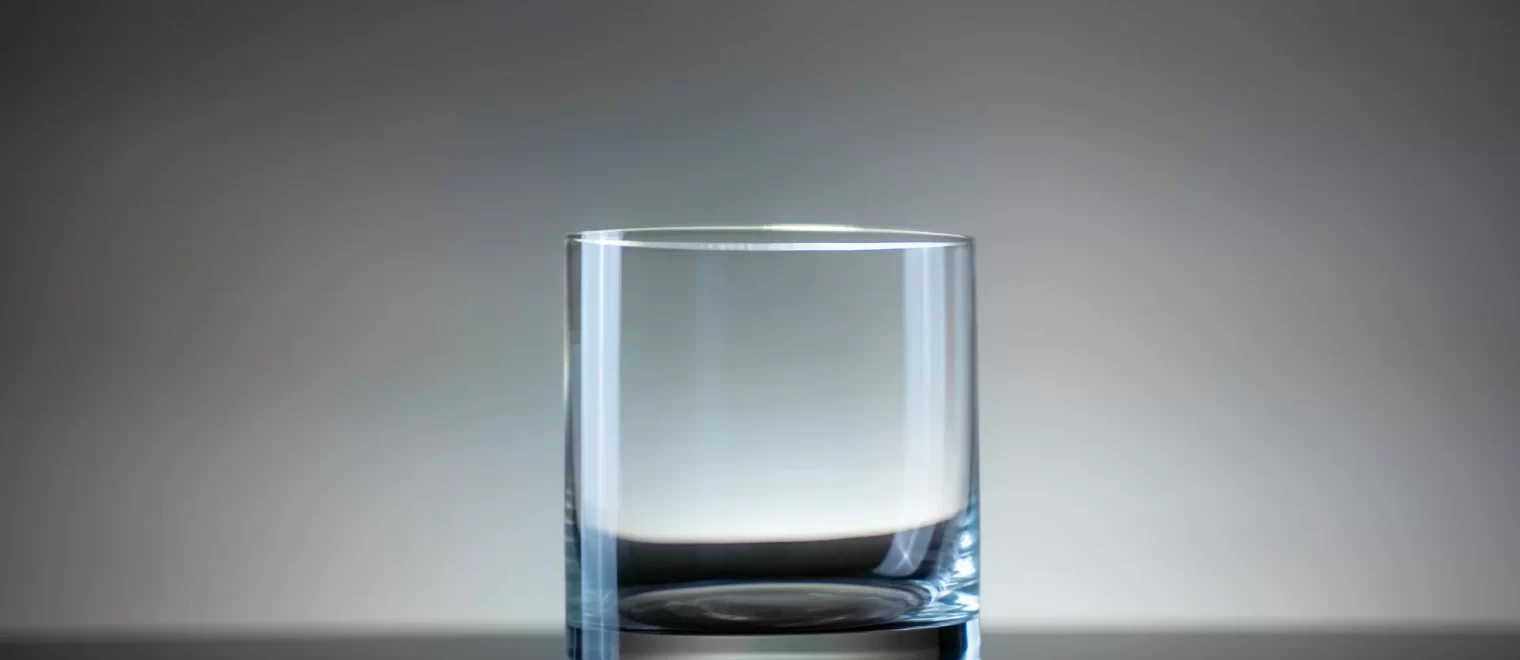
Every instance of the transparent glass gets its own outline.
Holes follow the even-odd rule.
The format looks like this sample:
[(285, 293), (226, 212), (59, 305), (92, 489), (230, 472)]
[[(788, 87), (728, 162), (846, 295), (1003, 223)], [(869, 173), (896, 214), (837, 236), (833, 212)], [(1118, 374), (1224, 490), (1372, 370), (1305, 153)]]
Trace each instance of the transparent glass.
[(978, 614), (977, 452), (973, 248), (970, 238), (944, 234), (823, 226), (770, 226), (590, 231), (568, 237), (566, 532), (568, 629), (573, 657), (616, 658), (628, 635), (784, 635), (953, 628), (962, 645)]

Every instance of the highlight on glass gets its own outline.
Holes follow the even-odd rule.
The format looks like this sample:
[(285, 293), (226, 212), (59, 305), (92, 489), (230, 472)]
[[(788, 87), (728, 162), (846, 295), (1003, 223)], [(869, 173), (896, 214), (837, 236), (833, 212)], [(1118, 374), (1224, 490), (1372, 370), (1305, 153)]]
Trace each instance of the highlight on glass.
[(966, 657), (974, 657), (979, 607), (978, 474), (973, 243), (967, 236), (809, 224), (588, 231), (567, 237), (566, 500), (567, 630), (571, 657), (613, 658), (638, 635), (764, 636), (931, 631)]

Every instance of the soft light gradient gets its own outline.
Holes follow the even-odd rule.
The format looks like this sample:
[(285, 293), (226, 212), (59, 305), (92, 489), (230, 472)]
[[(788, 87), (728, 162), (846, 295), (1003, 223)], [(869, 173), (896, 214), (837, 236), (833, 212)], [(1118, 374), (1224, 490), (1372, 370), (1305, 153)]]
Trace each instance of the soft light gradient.
[(950, 231), (977, 235), (986, 626), (1245, 626), (1520, 622), (1520, 258), (1516, 11), (1506, 2), (1156, 2), (1136, 3), (758, 3), (10, 2), (0, 9), (0, 195), (4, 378), (0, 383), (0, 632), (421, 627), (558, 628), (562, 614), (562, 234), (616, 226), (827, 222)]
[[(580, 339), (581, 476), (584, 504), (615, 516), (615, 526), (584, 524), (639, 541), (686, 542), (800, 541), (888, 534), (944, 522), (966, 509), (971, 455), (969, 357), (953, 354), (947, 338), (969, 338), (971, 308), (956, 295), (969, 295), (970, 248), (945, 243), (939, 247), (833, 251), (711, 250), (581, 247), (580, 271), (599, 267), (598, 251), (616, 253), (621, 268), (615, 277), (580, 277)], [(608, 342), (605, 330), (593, 326), (598, 298), (619, 298), (621, 333)], [(595, 371), (616, 350), (621, 379), (607, 387)], [(611, 452), (619, 469), (595, 471)], [(796, 236), (763, 239), (789, 246)]]

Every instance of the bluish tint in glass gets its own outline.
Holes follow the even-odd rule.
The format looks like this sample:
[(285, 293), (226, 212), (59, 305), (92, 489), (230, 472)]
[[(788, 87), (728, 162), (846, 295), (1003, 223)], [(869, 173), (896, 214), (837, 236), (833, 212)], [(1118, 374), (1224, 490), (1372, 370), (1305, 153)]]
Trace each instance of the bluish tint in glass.
[(971, 239), (952, 235), (819, 226), (599, 230), (572, 235), (568, 240), (567, 425), (567, 620), (573, 657), (621, 658), (646, 635), (779, 636), (933, 630), (964, 657), (973, 655), (978, 609), (977, 459), (973, 255)]

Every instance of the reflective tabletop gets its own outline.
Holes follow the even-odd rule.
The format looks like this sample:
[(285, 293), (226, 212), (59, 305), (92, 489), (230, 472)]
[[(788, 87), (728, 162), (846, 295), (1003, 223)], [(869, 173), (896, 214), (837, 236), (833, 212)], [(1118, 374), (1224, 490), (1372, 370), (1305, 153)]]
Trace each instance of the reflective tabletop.
[[(1396, 660), (1420, 658), (1520, 660), (1520, 629), (1473, 631), (1361, 631), (1333, 630), (1290, 632), (1034, 632), (991, 634), (983, 637), (982, 657), (988, 660), (1174, 660), (1359, 659)], [(7, 660), (55, 659), (166, 660), (451, 660), (564, 659), (566, 647), (560, 634), (523, 635), (374, 634), (348, 637), (301, 636), (236, 638), (206, 636), (0, 640), (0, 658)], [(710, 644), (708, 650), (660, 651), (634, 651), (644, 658), (666, 657), (686, 660), (763, 658), (767, 660), (819, 659), (832, 656), (817, 652), (795, 655), (783, 652), (714, 651)], [(837, 657), (854, 660), (901, 655), (897, 652), (840, 653)]]

